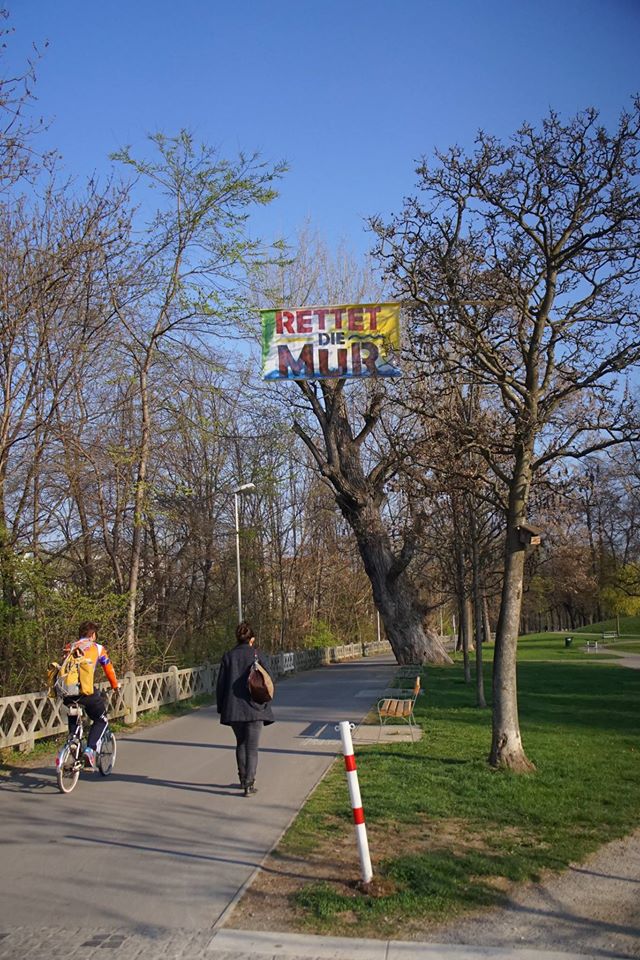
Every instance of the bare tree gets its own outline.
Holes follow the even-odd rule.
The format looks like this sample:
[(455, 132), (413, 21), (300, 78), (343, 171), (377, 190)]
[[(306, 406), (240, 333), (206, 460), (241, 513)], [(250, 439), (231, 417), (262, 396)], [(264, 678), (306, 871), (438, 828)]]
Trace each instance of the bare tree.
[[(118, 190), (99, 191), (95, 184), (89, 184), (86, 195), (71, 199), (63, 189), (50, 182), (41, 204), (30, 208), (25, 199), (0, 207), (0, 232), (2, 236), (2, 280), (0, 284), (0, 326), (3, 348), (0, 360), (0, 553), (14, 547), (23, 537), (27, 506), (31, 504), (34, 527), (31, 540), (32, 550), (38, 551), (40, 501), (41, 461), (62, 407), (74, 392), (113, 320), (113, 312), (104, 312), (106, 262), (121, 255), (124, 227), (122, 214), (123, 194)], [(12, 475), (11, 508), (7, 502), (7, 480), (10, 466)], [(5, 578), (5, 599), (9, 600), (12, 584)], [(15, 479), (20, 476), (20, 489), (16, 489)]]
[[(34, 177), (55, 160), (55, 155), (38, 153), (35, 146), (37, 133), (45, 128), (43, 120), (32, 116), (34, 101), (33, 91), (36, 81), (36, 64), (41, 55), (34, 44), (31, 55), (17, 71), (10, 73), (4, 72), (0, 80), (0, 195), (11, 192), (12, 188), (23, 181)], [(0, 58), (3, 55), (13, 30), (9, 25), (9, 11), (4, 7), (0, 7)]]
[(184, 131), (172, 138), (157, 134), (150, 138), (158, 154), (150, 160), (136, 160), (127, 149), (115, 155), (145, 184), (156, 189), (164, 199), (135, 259), (139, 267), (142, 287), (138, 298), (128, 306), (118, 308), (139, 387), (139, 438), (134, 499), (134, 516), (128, 586), (129, 601), (126, 636), (128, 661), (135, 662), (136, 611), (153, 421), (153, 370), (159, 349), (169, 341), (184, 349), (184, 344), (223, 329), (228, 314), (235, 315), (234, 301), (241, 272), (265, 255), (263, 244), (249, 238), (245, 231), (247, 212), (252, 206), (269, 203), (276, 195), (274, 184), (284, 171), (284, 164), (271, 166), (260, 161), (257, 155), (241, 156), (233, 162), (221, 157), (212, 148), (196, 146), (190, 134)]
[(640, 267), (640, 193), (638, 189), (639, 100), (611, 134), (598, 124), (598, 114), (591, 109), (564, 123), (552, 112), (537, 130), (525, 124), (506, 145), (481, 132), (474, 152), (468, 156), (458, 147), (438, 156), (438, 165), (419, 167), (421, 197), (408, 201), (402, 214), (389, 225), (373, 221), (379, 240), (378, 253), (398, 293), (411, 301), (423, 354), (443, 373), (483, 385), (486, 406), (467, 439), (484, 458), (493, 477), (507, 491), (504, 578), (494, 664), (494, 695), (491, 764), (521, 771), (534, 769), (522, 746), (517, 708), (516, 655), (523, 582), (527, 517), (532, 482), (538, 471), (563, 458), (579, 458), (638, 437), (637, 415), (620, 374), (640, 360), (637, 285)]

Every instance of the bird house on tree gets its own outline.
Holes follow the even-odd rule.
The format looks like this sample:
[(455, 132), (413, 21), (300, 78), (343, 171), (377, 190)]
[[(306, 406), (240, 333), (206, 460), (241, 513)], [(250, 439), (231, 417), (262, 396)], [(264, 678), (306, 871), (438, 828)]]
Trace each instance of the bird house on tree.
[(542, 529), (530, 524), (521, 523), (517, 528), (520, 543), (526, 546), (536, 546), (540, 545), (543, 533)]

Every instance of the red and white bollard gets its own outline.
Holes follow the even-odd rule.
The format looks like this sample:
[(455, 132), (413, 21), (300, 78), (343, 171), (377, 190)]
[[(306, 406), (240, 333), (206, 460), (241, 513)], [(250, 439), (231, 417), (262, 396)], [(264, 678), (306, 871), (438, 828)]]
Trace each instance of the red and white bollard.
[(359, 786), (355, 759), (352, 742), (351, 731), (354, 725), (347, 721), (341, 721), (338, 726), (341, 738), (348, 786), (353, 814), (363, 883), (367, 884), (371, 882), (373, 876), (368, 844), (364, 814)]

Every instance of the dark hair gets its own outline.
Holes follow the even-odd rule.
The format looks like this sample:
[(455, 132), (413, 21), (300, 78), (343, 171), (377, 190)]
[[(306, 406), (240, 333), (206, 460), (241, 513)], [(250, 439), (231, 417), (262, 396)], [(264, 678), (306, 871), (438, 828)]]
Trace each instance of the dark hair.
[(248, 644), (255, 635), (250, 623), (246, 621), (241, 621), (236, 628), (236, 638), (237, 644)]
[(78, 631), (79, 640), (85, 638), (93, 634), (97, 634), (99, 628), (99, 624), (93, 621), (88, 620), (80, 623)]

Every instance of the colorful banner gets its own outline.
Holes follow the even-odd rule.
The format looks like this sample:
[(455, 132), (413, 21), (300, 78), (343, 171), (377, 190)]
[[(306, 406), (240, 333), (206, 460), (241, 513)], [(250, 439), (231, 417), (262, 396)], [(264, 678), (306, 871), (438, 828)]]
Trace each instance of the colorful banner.
[(268, 380), (314, 380), (324, 378), (348, 378), (378, 376), (400, 376), (396, 358), (400, 350), (400, 305), (396, 303), (377, 303), (330, 306), (318, 306), (276, 310), (262, 310), (262, 345), (263, 379)]

